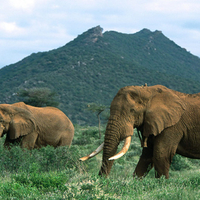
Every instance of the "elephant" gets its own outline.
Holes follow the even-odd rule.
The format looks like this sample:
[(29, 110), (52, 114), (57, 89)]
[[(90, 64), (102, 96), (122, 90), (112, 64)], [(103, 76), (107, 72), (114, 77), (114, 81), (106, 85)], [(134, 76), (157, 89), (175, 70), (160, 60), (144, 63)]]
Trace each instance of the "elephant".
[[(128, 151), (133, 133), (135, 127), (139, 133), (141, 141), (142, 152), (133, 174), (133, 178), (144, 178), (153, 167), (155, 170), (155, 178), (159, 178), (163, 175), (167, 180), (169, 177), (169, 171), (173, 156), (177, 154), (190, 158), (199, 159), (200, 157), (200, 93), (194, 94), (189, 94), (183, 93), (173, 90), (161, 85), (147, 86), (127, 86), (120, 89), (112, 101), (110, 108), (110, 116), (106, 128), (104, 142), (93, 152), (87, 156), (80, 158), (81, 162), (93, 157), (103, 150), (102, 163), (99, 173), (99, 175), (107, 177), (111, 170), (114, 161), (124, 155)], [(124, 145), (121, 150), (117, 153), (117, 147), (122, 140), (124, 140)]]
[(66, 115), (60, 110), (56, 108), (52, 107), (36, 107), (27, 105), (23, 102), (19, 102), (12, 104), (0, 104), (0, 136), (2, 137), (6, 134), (5, 142), (4, 143), (4, 147), (10, 149), (11, 145), (17, 143), (23, 148), (31, 149), (36, 148), (40, 148), (44, 146), (50, 145), (54, 147), (62, 146), (66, 145), (70, 147), (74, 134), (74, 127), (72, 123)]

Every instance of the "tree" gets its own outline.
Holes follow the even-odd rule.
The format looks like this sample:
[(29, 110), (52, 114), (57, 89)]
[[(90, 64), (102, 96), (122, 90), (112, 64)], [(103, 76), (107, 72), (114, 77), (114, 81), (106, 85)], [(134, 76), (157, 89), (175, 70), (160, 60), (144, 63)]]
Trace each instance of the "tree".
[(100, 118), (100, 114), (107, 109), (107, 106), (101, 104), (91, 103), (87, 105), (87, 109), (95, 113), (97, 113), (98, 121), (99, 133), (99, 137), (101, 140), (101, 133), (100, 129), (101, 123)]
[(52, 106), (56, 107), (60, 104), (55, 99), (57, 95), (54, 91), (53, 93), (49, 88), (33, 88), (29, 89), (24, 89), (19, 91), (17, 95), (20, 97), (21, 97), (22, 101), (27, 104), (30, 105), (38, 107)]

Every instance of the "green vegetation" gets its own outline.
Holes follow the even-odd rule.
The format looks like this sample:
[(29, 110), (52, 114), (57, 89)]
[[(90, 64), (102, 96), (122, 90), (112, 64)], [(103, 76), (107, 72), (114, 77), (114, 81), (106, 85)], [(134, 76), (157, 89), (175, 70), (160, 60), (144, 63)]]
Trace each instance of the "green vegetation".
[(200, 92), (200, 59), (186, 51), (164, 36), (162, 32), (158, 31), (151, 32), (150, 30), (144, 29), (134, 34), (124, 34), (111, 31), (102, 33), (102, 28), (98, 26), (87, 31), (80, 35), (75, 39), (62, 47), (48, 52), (42, 52), (34, 53), (18, 62), (0, 69), (0, 84), (1, 88), (0, 103), (14, 103), (20, 100), (16, 94), (21, 90), (35, 88), (48, 88), (58, 94), (59, 107), (70, 119), (73, 123), (83, 125), (98, 125), (98, 120), (95, 113), (88, 111), (87, 106), (90, 103), (98, 103), (107, 106), (109, 106), (114, 96), (120, 88), (129, 85), (142, 85), (146, 82), (148, 85), (161, 84), (173, 89), (187, 93), (193, 93)]
[(29, 105), (35, 106), (38, 107), (52, 106), (56, 107), (60, 104), (55, 100), (56, 94), (56, 93), (51, 91), (49, 88), (32, 88), (28, 89), (20, 90), (17, 95), (22, 98), (19, 98), (20, 100)]
[[(71, 147), (60, 147), (55, 149), (49, 146), (39, 149), (35, 149), (31, 151), (23, 150), (17, 146), (13, 146), (10, 151), (3, 148), (3, 142), (5, 138), (0, 139), (0, 168), (1, 172), (0, 181), (0, 198), (3, 199), (81, 199), (108, 199), (112, 200), (117, 199), (143, 199), (149, 200), (162, 199), (200, 199), (200, 194), (199, 190), (200, 186), (200, 174), (199, 170), (200, 164), (200, 160), (193, 160), (179, 156), (175, 156), (170, 172), (170, 179), (166, 180), (164, 178), (158, 179), (154, 179), (154, 169), (146, 178), (142, 180), (133, 179), (132, 174), (141, 153), (141, 149), (139, 139), (136, 133), (133, 139), (129, 150), (126, 155), (116, 161), (115, 162), (110, 175), (107, 179), (98, 176), (98, 171), (101, 165), (101, 153), (95, 157), (85, 162), (80, 162), (79, 158), (86, 155), (95, 149), (101, 143), (103, 139), (99, 139), (98, 127), (75, 126), (75, 136)], [(103, 133), (106, 129), (101, 127)]]

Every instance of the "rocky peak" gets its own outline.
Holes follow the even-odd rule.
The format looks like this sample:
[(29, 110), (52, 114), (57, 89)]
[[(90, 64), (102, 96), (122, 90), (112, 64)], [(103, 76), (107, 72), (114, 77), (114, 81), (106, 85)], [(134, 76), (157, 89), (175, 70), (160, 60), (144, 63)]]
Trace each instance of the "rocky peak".
[(77, 37), (78, 40), (80, 40), (87, 45), (93, 43), (94, 43), (100, 38), (98, 37), (103, 37), (103, 28), (102, 28), (99, 26), (92, 28), (82, 34)]

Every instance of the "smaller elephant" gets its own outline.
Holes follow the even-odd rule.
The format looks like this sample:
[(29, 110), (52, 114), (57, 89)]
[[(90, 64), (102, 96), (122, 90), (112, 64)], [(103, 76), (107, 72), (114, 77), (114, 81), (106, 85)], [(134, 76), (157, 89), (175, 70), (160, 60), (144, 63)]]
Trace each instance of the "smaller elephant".
[(4, 146), (9, 148), (11, 144), (19, 143), (21, 147), (29, 149), (38, 148), (49, 145), (56, 147), (61, 146), (66, 146), (64, 145), (70, 146), (74, 135), (74, 127), (72, 123), (66, 115), (60, 110), (56, 108), (52, 107), (36, 107), (28, 105), (22, 102), (11, 104), (0, 104), (0, 136), (6, 135)]

